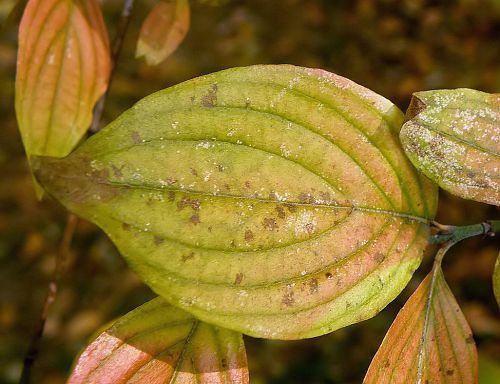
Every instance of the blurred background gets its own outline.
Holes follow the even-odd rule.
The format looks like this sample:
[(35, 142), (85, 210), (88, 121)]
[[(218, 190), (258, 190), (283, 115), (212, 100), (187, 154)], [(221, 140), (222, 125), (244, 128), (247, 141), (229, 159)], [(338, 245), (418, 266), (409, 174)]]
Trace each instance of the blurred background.
[[(165, 63), (157, 67), (149, 67), (133, 58), (140, 24), (155, 1), (137, 0), (122, 56), (113, 82), (104, 117), (108, 123), (138, 100), (155, 91), (197, 76), (230, 67), (264, 63), (286, 63), (326, 69), (349, 78), (389, 98), (405, 111), (412, 92), (429, 89), (467, 87), (492, 92), (500, 92), (500, 0), (301, 0), (191, 0), (192, 24), (185, 43)], [(17, 25), (7, 25), (1, 33), (0, 48), (0, 383), (17, 383), (23, 358), (40, 313), (54, 266), (54, 258), (66, 220), (66, 213), (54, 200), (36, 201), (14, 114), (14, 89)], [(108, 239), (93, 224), (80, 220), (58, 296), (49, 317), (39, 356), (34, 366), (33, 383), (64, 384), (74, 358), (96, 330), (108, 321), (125, 313), (153, 297), (153, 293), (129, 270)], [(429, 270), (434, 250), (429, 249), (423, 264), (402, 294), (375, 318), (315, 339), (292, 342), (280, 342), (245, 338), (252, 383), (361, 383), (365, 372), (385, 333), (398, 311)], [(498, 383), (500, 378), (500, 315), (491, 289), (491, 275), (500, 244), (498, 240), (475, 238), (464, 242), (450, 251), (444, 262), (445, 276), (473, 330), (480, 354), (481, 383)], [(447, 224), (469, 224), (500, 217), (498, 208), (459, 199), (441, 191), (438, 221)], [(113, 38), (122, 0), (102, 0), (105, 17)], [(14, 0), (0, 0), (0, 21), (4, 20)]]

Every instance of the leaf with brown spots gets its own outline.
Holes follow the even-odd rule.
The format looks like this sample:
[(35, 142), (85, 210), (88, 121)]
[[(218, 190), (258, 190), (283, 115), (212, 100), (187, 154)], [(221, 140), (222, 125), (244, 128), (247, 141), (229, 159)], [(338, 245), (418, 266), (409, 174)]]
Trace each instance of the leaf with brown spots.
[(29, 0), (25, 9), (20, 26), (16, 81), (16, 113), (24, 145), (28, 156), (37, 155), (60, 157), (67, 155), (81, 139), (90, 126), (94, 105), (107, 88), (110, 69), (110, 56), (108, 39), (99, 3), (95, 0)]
[(112, 384), (138, 383), (157, 384), (165, 383), (176, 384), (207, 384), (228, 383), (240, 384), (249, 383), (245, 349), (241, 334), (206, 324), (197, 320), (187, 313), (169, 305), (164, 299), (158, 298), (145, 304), (117, 320), (112, 326), (102, 333), (82, 352), (68, 381), (69, 384), (91, 383)]
[(477, 352), (470, 328), (445, 280), (440, 267), (435, 265), (433, 272), (427, 276), (402, 309), (391, 326), (372, 362), (363, 383), (368, 384), (406, 384), (443, 383), (449, 384), (467, 383), (471, 384), (478, 383), (478, 363)]
[(407, 113), (408, 120), (403, 126), (400, 136), (405, 151), (415, 166), (444, 189), (463, 198), (470, 199), (500, 206), (500, 94), (491, 94), (469, 89), (458, 89), (456, 90), (438, 90), (415, 93)]
[(151, 11), (144, 22), (141, 29), (136, 51), (136, 58), (144, 57), (148, 65), (158, 65), (177, 49), (184, 39), (189, 29), (190, 21), (190, 9), (188, 0), (160, 0)]
[[(342, 77), (319, 70), (284, 65), (237, 68), (194, 79), (149, 96), (89, 140), (64, 160), (39, 159), (37, 175), (48, 191), (71, 210), (94, 222), (106, 231), (133, 268), (158, 294), (204, 321), (257, 337), (292, 339), (317, 336), (374, 316), (399, 294), (418, 266), (428, 241), (429, 221), (435, 214), (437, 193), (435, 186), (416, 172), (400, 147), (398, 136), (403, 114), (388, 100)], [(139, 134), (141, 143), (132, 137), (133, 131)], [(130, 231), (124, 231), (122, 223), (130, 225)]]

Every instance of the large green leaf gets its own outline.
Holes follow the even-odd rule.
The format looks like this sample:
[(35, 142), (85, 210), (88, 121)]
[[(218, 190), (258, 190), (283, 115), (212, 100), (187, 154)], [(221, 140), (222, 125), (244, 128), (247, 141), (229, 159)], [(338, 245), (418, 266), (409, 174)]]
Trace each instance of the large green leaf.
[(131, 266), (159, 294), (205, 321), (258, 337), (289, 339), (320, 335), (375, 315), (402, 290), (419, 264), (428, 236), (428, 220), (434, 216), (437, 190), (426, 179), (419, 177), (399, 146), (398, 135), (403, 114), (389, 101), (346, 79), (324, 71), (290, 66), (256, 66), (228, 70), (195, 79), (147, 97), (63, 160), (39, 158), (37, 175), (49, 192), (71, 210), (101, 226), (116, 244)]
[(438, 90), (415, 93), (408, 112), (409, 121), (404, 124), (401, 133), (401, 139), (404, 149), (414, 165), (443, 188), (458, 196), (500, 206), (500, 94), (491, 94), (469, 89), (458, 89), (456, 90)]
[(119, 319), (108, 329), (99, 335), (81, 354), (68, 381), (69, 384), (89, 383), (112, 384), (138, 383), (153, 384), (157, 383), (210, 384), (248, 383), (248, 371), (242, 335), (200, 322), (184, 311), (171, 306), (160, 297), (143, 305)]

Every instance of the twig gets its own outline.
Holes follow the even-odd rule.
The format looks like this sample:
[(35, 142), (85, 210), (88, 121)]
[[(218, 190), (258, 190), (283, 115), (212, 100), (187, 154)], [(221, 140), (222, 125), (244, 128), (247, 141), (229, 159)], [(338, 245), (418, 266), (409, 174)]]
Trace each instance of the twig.
[[(78, 220), (76, 216), (70, 213), (68, 216), (66, 225), (62, 239), (56, 256), (54, 273), (48, 287), (48, 291), (39, 320), (37, 324), (30, 342), (24, 361), (20, 380), (20, 384), (29, 384), (31, 381), (31, 375), (32, 367), (38, 355), (46, 321), (57, 294), (59, 282), (64, 270), (67, 257)], [(113, 42), (111, 64), (111, 69), (108, 87), (107, 91), (101, 98), (96, 105), (93, 112), (93, 120), (89, 130), (90, 133), (98, 132), (101, 121), (105, 103), (115, 71), (116, 65), (121, 53), (124, 39), (129, 23), (134, 2), (134, 0), (125, 0), (122, 9), (121, 16), (116, 35)]]
[(31, 377), (31, 369), (38, 354), (41, 340), (48, 315), (57, 295), (59, 282), (65, 270), (72, 240), (78, 220), (75, 215), (69, 214), (62, 238), (56, 255), (54, 272), (48, 286), (48, 290), (39, 320), (37, 324), (24, 359), (23, 369), (20, 381), (21, 384), (26, 384), (30, 383)]
[(452, 245), (464, 239), (474, 236), (480, 235), (491, 236), (489, 237), (495, 236), (495, 233), (500, 233), (500, 220), (493, 220), (477, 224), (466, 226), (447, 226), (434, 222), (432, 223), (433, 227), (438, 229), (438, 232), (430, 238), (431, 243), (436, 244), (442, 244), (451, 241)]
[(129, 24), (134, 4), (134, 0), (125, 0), (123, 6), (120, 19), (115, 38), (114, 39), (112, 48), (111, 67), (110, 80), (106, 91), (96, 104), (94, 109), (93, 120), (89, 131), (92, 135), (100, 130), (102, 115), (107, 98), (110, 91), (113, 77), (122, 48), (127, 29)]

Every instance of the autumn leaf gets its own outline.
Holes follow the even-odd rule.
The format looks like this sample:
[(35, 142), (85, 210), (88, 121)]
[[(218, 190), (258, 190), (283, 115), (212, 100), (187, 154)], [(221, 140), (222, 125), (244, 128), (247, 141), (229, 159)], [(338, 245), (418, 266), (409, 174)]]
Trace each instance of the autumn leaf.
[(172, 53), (177, 49), (184, 39), (189, 29), (190, 19), (190, 9), (188, 0), (161, 0), (151, 11), (144, 22), (141, 29), (136, 51), (136, 58), (144, 57), (146, 61), (149, 65), (157, 65), (166, 59)]
[(402, 113), (388, 100), (342, 77), (323, 71), (284, 65), (231, 69), (192, 80), (147, 97), (64, 159), (38, 158), (36, 175), (50, 193), (72, 211), (96, 223), (109, 235), (134, 270), (160, 295), (204, 321), (257, 337), (291, 339), (317, 336), (374, 316), (399, 294), (418, 266), (428, 241), (428, 220), (434, 217), (437, 194), (434, 186), (415, 171), (399, 146), (398, 134), (403, 118)]
[(100, 96), (105, 92), (108, 83), (110, 67), (110, 59), (108, 39), (99, 4), (96, 0), (30, 0), (27, 5), (20, 25), (16, 85), (16, 113), (24, 145), (28, 156), (39, 155), (62, 157), (68, 154), (82, 138), (91, 123), (93, 107)]
[(79, 358), (68, 381), (69, 384), (91, 383), (110, 384), (140, 383), (155, 384), (165, 383), (200, 384), (235, 383), (240, 384), (249, 383), (245, 349), (241, 334), (236, 333), (200, 322), (187, 313), (168, 304), (160, 297), (143, 305), (119, 319), (108, 329), (99, 335), (83, 352)]
[(470, 328), (445, 280), (440, 267), (436, 266), (432, 273), (427, 276), (399, 313), (384, 339), (380, 348), (372, 361), (363, 383), (367, 384), (402, 383), (406, 384), (411, 383), (419, 384), (430, 383), (478, 383), (478, 361), (477, 352)]
[(408, 111), (409, 121), (404, 124), (401, 133), (401, 141), (407, 154), (415, 166), (444, 189), (460, 197), (496, 205), (500, 205), (500, 94), (491, 94), (469, 89), (458, 89), (456, 90), (438, 90), (415, 93)]

